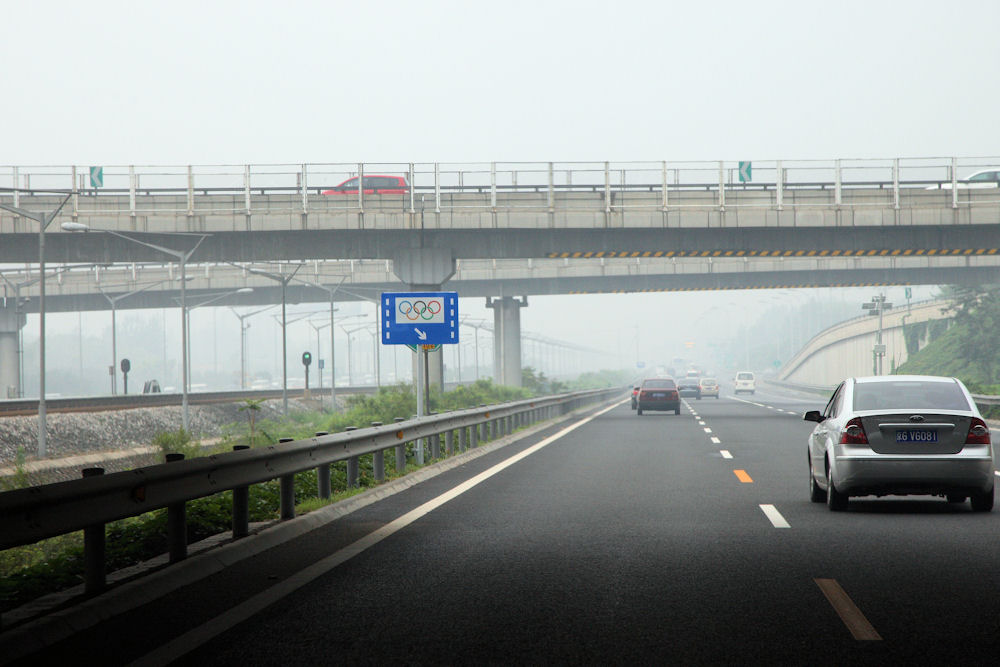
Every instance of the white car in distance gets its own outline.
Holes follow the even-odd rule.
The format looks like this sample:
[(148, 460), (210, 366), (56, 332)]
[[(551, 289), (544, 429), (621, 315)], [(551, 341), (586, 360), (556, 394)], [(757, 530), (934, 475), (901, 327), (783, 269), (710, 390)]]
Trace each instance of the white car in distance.
[[(1000, 187), (1000, 169), (995, 168), (976, 171), (962, 179), (956, 180), (956, 189), (981, 189), (996, 188)], [(949, 190), (952, 188), (952, 184), (949, 180), (941, 183), (929, 186), (925, 189), (930, 190), (936, 190), (940, 189)]]

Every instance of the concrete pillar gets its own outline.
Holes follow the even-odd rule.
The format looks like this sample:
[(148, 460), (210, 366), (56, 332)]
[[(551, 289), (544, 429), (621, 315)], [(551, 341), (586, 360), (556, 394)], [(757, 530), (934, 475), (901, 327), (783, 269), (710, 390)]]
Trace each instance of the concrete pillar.
[(20, 396), (19, 360), (18, 355), (18, 340), (19, 330), (26, 324), (26, 315), (16, 312), (15, 299), (7, 299), (5, 307), (0, 304), (0, 399), (13, 398)]
[(528, 306), (527, 295), (519, 300), (513, 297), (487, 298), (486, 306), (494, 310), (494, 374), (495, 382), (502, 385), (517, 387), (522, 386), (522, 376), (520, 322), (520, 308)]

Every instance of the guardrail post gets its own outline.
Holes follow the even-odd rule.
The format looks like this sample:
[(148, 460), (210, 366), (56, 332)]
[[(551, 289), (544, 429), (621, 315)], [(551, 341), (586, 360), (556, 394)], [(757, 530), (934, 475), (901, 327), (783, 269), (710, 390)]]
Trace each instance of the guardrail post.
[(446, 455), (450, 456), (454, 454), (454, 430), (450, 430), (445, 433), (445, 447)]
[(718, 205), (721, 211), (725, 209), (725, 176), (724, 161), (719, 160), (719, 190)]
[(554, 227), (554, 179), (553, 162), (548, 162), (548, 189), (547, 200), (549, 220), (549, 225)]
[(373, 474), (375, 479), (380, 482), (385, 481), (385, 464), (384, 460), (385, 454), (384, 450), (380, 450), (373, 453)]
[(900, 199), (899, 176), (899, 158), (894, 158), (892, 171), (893, 175), (893, 188), (894, 210), (900, 210)]
[[(193, 218), (194, 214), (194, 178), (192, 165), (187, 165), (187, 214), (188, 218)], [(193, 229), (189, 229), (186, 231), (194, 231)]]
[(782, 161), (778, 160), (776, 164), (776, 204), (778, 212), (783, 210), (783, 197), (784, 175), (782, 165)]
[(469, 430), (470, 434), (469, 447), (471, 448), (475, 448), (478, 446), (479, 438), (479, 431), (480, 425), (476, 424), (471, 426)]
[(665, 213), (668, 208), (668, 176), (667, 163), (664, 159), (661, 166), (662, 176), (662, 209)]
[(357, 488), (359, 485), (359, 457), (352, 457), (347, 460), (347, 483), (349, 488)]
[(434, 163), (434, 178), (435, 200), (435, 213), (440, 215), (441, 209), (441, 202), (440, 177), (440, 167), (439, 163)]
[[(317, 466), (317, 484), (319, 497), (323, 499), (328, 499), (332, 496), (331, 479), (331, 467), (329, 463), (324, 463)], [(324, 431), (314, 433), (316, 437), (321, 437), (330, 434)]]
[[(89, 594), (98, 593), (106, 587), (105, 558), (106, 535), (104, 523), (92, 525), (84, 528), (84, 558), (85, 580), (85, 592)], [(104, 475), (105, 469), (100, 467), (84, 468), (81, 473), (84, 478)]]
[(364, 200), (363, 196), (364, 190), (364, 163), (358, 163), (358, 202), (359, 212), (362, 217), (364, 214)]
[[(402, 442), (395, 446), (396, 469), (398, 473), (402, 474), (405, 470), (406, 462), (406, 442)], [(397, 423), (405, 421), (405, 418), (398, 417), (393, 420)]]
[[(280, 499), (280, 519), (285, 520), (295, 518), (294, 472), (293, 474), (284, 475), (279, 478), (280, 489), (279, 493)], [(279, 438), (279, 444), (286, 443), (294, 441), (294, 438)]]
[(957, 210), (958, 206), (957, 176), (957, 158), (953, 157), (951, 159), (951, 188), (952, 208)]
[(434, 434), (429, 438), (430, 442), (431, 456), (432, 459), (436, 459), (440, 458), (440, 434)]
[(136, 188), (137, 184), (134, 164), (129, 166), (129, 204), (130, 216), (132, 223), (132, 228), (135, 229), (136, 207)]
[(605, 195), (605, 226), (609, 228), (611, 221), (610, 217), (611, 211), (610, 175), (610, 163), (606, 161), (604, 164), (604, 169), (605, 185), (604, 189)]
[(409, 212), (411, 216), (415, 214), (415, 186), (414, 163), (409, 163), (408, 167), (409, 183), (409, 189), (410, 201)]
[(249, 220), (252, 214), (251, 207), (251, 193), (250, 188), (251, 184), (250, 165), (244, 165), (244, 193), (245, 213), (248, 223), (248, 230), (249, 228)]
[(468, 431), (467, 427), (463, 427), (458, 430), (458, 446), (459, 452), (464, 452), (468, 447)]
[(842, 203), (842, 164), (840, 159), (835, 159), (835, 205), (839, 208)]
[[(249, 487), (245, 486), (241, 486), (233, 488), (232, 495), (232, 533), (234, 539), (241, 538), (247, 536), (249, 532)], [(232, 450), (237, 451), (250, 449), (250, 445), (235, 445)]]
[[(182, 501), (167, 506), (167, 521), (169, 562), (174, 563), (185, 559), (187, 555), (186, 510), (186, 503)], [(166, 462), (174, 462), (183, 461), (185, 457), (183, 453), (167, 453)]]
[(496, 162), (491, 162), (491, 178), (490, 201), (492, 224), (493, 227), (497, 227), (497, 201), (496, 178)]

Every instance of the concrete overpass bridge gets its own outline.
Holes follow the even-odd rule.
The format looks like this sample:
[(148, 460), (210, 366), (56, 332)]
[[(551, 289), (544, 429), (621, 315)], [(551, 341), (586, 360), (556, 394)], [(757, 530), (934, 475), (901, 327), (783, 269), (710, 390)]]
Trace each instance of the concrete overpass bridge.
[[(55, 223), (45, 233), (45, 260), (54, 265), (95, 264), (88, 272), (62, 271), (45, 308), (55, 310), (107, 308), (108, 300), (99, 294), (101, 276), (122, 275), (104, 267), (127, 265), (125, 281), (114, 283), (116, 295), (136, 290), (141, 283), (165, 281), (123, 307), (175, 306), (177, 271), (156, 245), (184, 252), (199, 245), (189, 258), (192, 294), (253, 285), (239, 303), (276, 303), (281, 287), (251, 270), (263, 266), (281, 275), (304, 261), (317, 285), (342, 281), (354, 291), (447, 286), (465, 296), (491, 297), (498, 327), (510, 336), (499, 344), (511, 367), (496, 374), (519, 376), (518, 313), (528, 295), (596, 292), (995, 282), (1000, 280), (1000, 188), (979, 188), (962, 178), (970, 171), (1000, 162), (1000, 158), (889, 159), (754, 162), (751, 182), (738, 182), (738, 163), (560, 163), (255, 165), (200, 167), (107, 167), (97, 188), (80, 167), (5, 167), (0, 174), (12, 187), (0, 191), (0, 202), (31, 211), (53, 211), (68, 193), (70, 198), (57, 221), (108, 233), (71, 234)], [(0, 214), (0, 263), (28, 264), (27, 273), (4, 282), (7, 296), (21, 297), (20, 313), (31, 312), (38, 281), (30, 278), (31, 265), (39, 262), (39, 230), (36, 222), (3, 210)], [(343, 179), (368, 174), (404, 174), (411, 185), (401, 193), (321, 194)], [(322, 288), (289, 282), (286, 299), (322, 302), (330, 297)], [(9, 302), (0, 316), (0, 337), (11, 335), (22, 321)]]

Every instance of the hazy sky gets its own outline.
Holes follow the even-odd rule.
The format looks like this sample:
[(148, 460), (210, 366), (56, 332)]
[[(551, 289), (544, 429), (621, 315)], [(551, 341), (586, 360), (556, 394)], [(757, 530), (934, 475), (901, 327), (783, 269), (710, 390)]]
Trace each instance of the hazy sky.
[(997, 65), (1000, 60), (1000, 2), (849, 1), (574, 2), (340, 2), (174, 1), (169, 3), (41, 0), (5, 3), (0, 48), (2, 164), (213, 164), (377, 161), (686, 160), (985, 155), (1000, 154), (993, 118), (1000, 105)]
[[(859, 1), (571, 2), (301, 2), (39, 0), (5, 3), (0, 44), (0, 128), (0, 165), (154, 165), (333, 162), (421, 162), (831, 159), (839, 157), (1000, 156), (1000, 134), (997, 130), (1000, 1)], [(665, 328), (723, 313), (723, 323), (759, 312), (766, 295), (696, 294), (537, 298), (523, 313), (525, 326), (563, 337), (580, 332), (580, 314), (586, 312), (588, 335), (620, 324)], [(488, 314), (480, 304), (469, 309), (472, 315)], [(600, 344), (617, 345), (611, 335)]]

